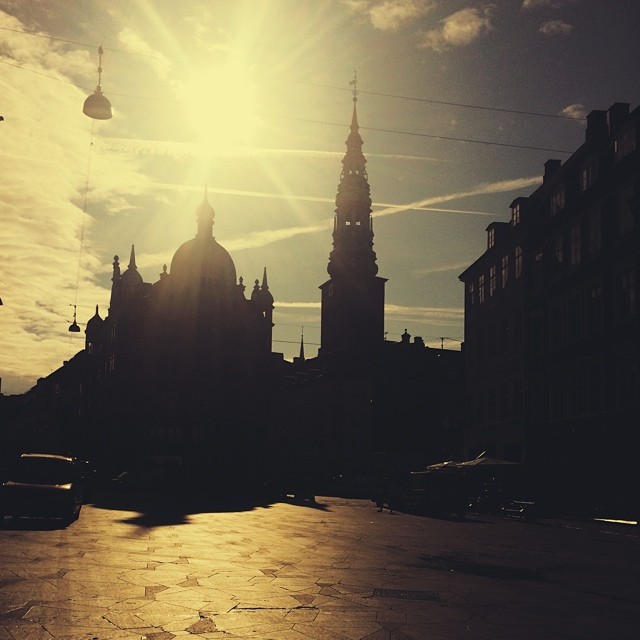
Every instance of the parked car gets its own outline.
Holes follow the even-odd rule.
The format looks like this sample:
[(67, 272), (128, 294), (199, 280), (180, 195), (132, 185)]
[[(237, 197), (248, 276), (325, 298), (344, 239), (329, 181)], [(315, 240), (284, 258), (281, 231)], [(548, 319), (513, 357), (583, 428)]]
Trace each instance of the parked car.
[(0, 486), (0, 517), (58, 518), (69, 524), (79, 517), (84, 498), (84, 487), (74, 458), (60, 455), (37, 453), (27, 453), (21, 455), (9, 472), (8, 477)]

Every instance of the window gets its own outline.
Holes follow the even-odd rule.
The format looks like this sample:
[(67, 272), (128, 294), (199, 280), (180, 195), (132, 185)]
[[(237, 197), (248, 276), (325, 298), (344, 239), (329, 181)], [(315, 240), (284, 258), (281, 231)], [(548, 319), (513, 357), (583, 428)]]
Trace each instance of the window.
[(497, 393), (495, 388), (493, 388), (488, 391), (487, 398), (487, 418), (490, 423), (496, 421), (497, 409)]
[(509, 417), (510, 397), (509, 383), (506, 382), (501, 385), (500, 390), (500, 419), (505, 420)]
[(599, 209), (594, 211), (588, 216), (588, 222), (589, 252), (590, 256), (595, 256), (600, 253), (602, 245), (602, 236), (601, 213)]
[(634, 218), (631, 209), (631, 202), (633, 195), (633, 188), (629, 188), (622, 192), (619, 198), (618, 230), (618, 236), (621, 238), (625, 237), (631, 234), (634, 224)]
[(554, 251), (555, 255), (556, 263), (561, 264), (563, 261), (563, 256), (564, 258), (563, 251), (564, 246), (563, 237), (558, 237), (560, 238), (556, 238)]
[(493, 358), (496, 354), (496, 350), (497, 328), (495, 324), (493, 324), (488, 327), (487, 332), (487, 355), (488, 359)]
[(562, 187), (552, 194), (550, 203), (551, 207), (551, 214), (555, 214), (565, 208), (566, 204), (566, 193), (564, 187)]
[(616, 315), (619, 322), (627, 320), (636, 314), (636, 294), (635, 271), (633, 267), (618, 274), (616, 281)]
[(574, 291), (566, 298), (565, 311), (566, 333), (566, 338), (568, 342), (576, 341), (582, 337), (583, 333), (583, 320), (584, 314), (581, 291)]
[(524, 405), (524, 391), (522, 378), (518, 377), (514, 380), (514, 417), (520, 417), (523, 415)]
[(521, 309), (517, 309), (514, 313), (513, 324), (514, 346), (520, 346), (523, 341), (523, 313)]
[(550, 347), (555, 348), (562, 346), (565, 342), (566, 338), (565, 329), (564, 307), (561, 300), (555, 300), (550, 304), (548, 320), (549, 324), (549, 343)]
[(478, 280), (478, 292), (479, 302), (480, 304), (484, 303), (485, 299), (485, 279), (484, 275), (481, 275)]
[(571, 266), (575, 266), (580, 263), (581, 259), (581, 231), (580, 224), (575, 224), (570, 230), (570, 262)]
[(505, 288), (507, 284), (509, 272), (509, 255), (504, 255), (501, 260), (501, 284), (502, 288)]
[(522, 250), (520, 246), (515, 246), (515, 278), (518, 279), (522, 276), (523, 257)]
[(636, 147), (635, 138), (635, 127), (630, 126), (618, 136), (614, 143), (614, 150), (616, 163), (634, 151)]
[(603, 324), (603, 301), (602, 280), (599, 278), (589, 283), (585, 286), (584, 297), (584, 323), (585, 333), (587, 336), (595, 334), (602, 330)]
[(495, 229), (496, 228), (492, 227), (488, 229), (488, 234), (487, 238), (488, 248), (492, 248), (495, 244)]
[(468, 288), (469, 305), (474, 305), (475, 303), (475, 287), (474, 283), (469, 283)]
[(489, 274), (489, 296), (491, 297), (495, 294), (496, 288), (496, 274), (497, 270), (495, 265), (490, 267)]
[(511, 223), (514, 227), (519, 225), (521, 220), (521, 208), (520, 203), (516, 203), (512, 208), (511, 213)]
[(532, 278), (532, 287), (538, 287), (542, 286), (543, 282), (542, 273), (543, 257), (543, 253), (540, 252), (535, 255), (532, 266), (533, 267), (531, 276)]
[(510, 336), (511, 332), (510, 319), (508, 315), (501, 318), (500, 331), (500, 350), (503, 354), (510, 350)]
[(594, 183), (596, 176), (596, 162), (593, 158), (580, 168), (579, 181), (579, 187), (581, 192), (585, 191)]

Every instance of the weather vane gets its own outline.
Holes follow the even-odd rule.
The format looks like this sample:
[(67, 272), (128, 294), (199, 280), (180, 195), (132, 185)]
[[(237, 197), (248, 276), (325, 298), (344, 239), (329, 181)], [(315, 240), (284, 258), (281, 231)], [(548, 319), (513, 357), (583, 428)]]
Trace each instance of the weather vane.
[(357, 103), (357, 96), (358, 92), (357, 85), (358, 80), (357, 79), (357, 70), (354, 70), (354, 74), (352, 79), (349, 84), (353, 87), (352, 91), (353, 95), (353, 101)]

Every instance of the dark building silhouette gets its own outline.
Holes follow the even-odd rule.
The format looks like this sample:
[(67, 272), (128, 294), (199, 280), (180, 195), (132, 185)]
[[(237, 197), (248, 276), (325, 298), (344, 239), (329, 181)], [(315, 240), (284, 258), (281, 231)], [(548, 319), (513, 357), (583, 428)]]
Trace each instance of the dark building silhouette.
[(547, 160), (542, 184), (528, 197), (517, 197), (511, 204), (511, 222), (493, 222), (487, 229), (487, 251), (459, 276), (465, 286), (465, 346), (466, 405), (465, 450), (468, 457), (485, 450), (491, 455), (538, 465), (562, 480), (555, 488), (571, 502), (637, 508), (638, 466), (634, 456), (635, 427), (639, 422), (639, 324), (636, 283), (640, 250), (640, 227), (638, 220), (640, 189), (639, 135), (640, 109), (629, 112), (629, 104), (616, 103), (607, 111), (592, 111), (588, 116), (585, 142), (566, 162)]
[(321, 285), (321, 346), (317, 358), (305, 359), (304, 346), (292, 364), (271, 350), (274, 300), (268, 285), (266, 268), (248, 296), (230, 255), (213, 237), (214, 212), (206, 196), (196, 212), (197, 235), (180, 246), (155, 283), (144, 282), (138, 270), (133, 246), (126, 269), (114, 257), (110, 307), (104, 319), (97, 310), (87, 324), (85, 348), (23, 396), (25, 422), (34, 436), (18, 438), (24, 447), (38, 441), (51, 450), (77, 453), (115, 471), (148, 464), (163, 469), (163, 476), (195, 480), (208, 487), (263, 483), (286, 489), (305, 483), (313, 494), (334, 475), (369, 476), (411, 470), (453, 455), (458, 446), (461, 421), (461, 352), (427, 348), (421, 338), (404, 335), (398, 344), (384, 340), (385, 278), (379, 277), (373, 243), (370, 189), (354, 100), (353, 114), (336, 199), (333, 245), (328, 266), (329, 280)]
[(305, 359), (301, 344), (301, 355), (281, 382), (276, 404), (273, 436), (279, 468), (296, 478), (311, 475), (328, 477), (349, 476), (369, 478), (402, 473), (459, 454), (462, 379), (461, 352), (429, 349), (420, 337), (412, 338), (406, 331), (399, 343), (385, 341), (384, 330), (385, 279), (379, 276), (373, 244), (373, 230), (370, 192), (354, 97), (353, 113), (336, 199), (332, 249), (327, 269), (330, 279), (321, 285), (321, 346), (317, 358)]
[(342, 162), (343, 168), (337, 194), (333, 234), (333, 249), (330, 254), (328, 268), (330, 279), (321, 286), (321, 352), (326, 353), (342, 348), (357, 345), (370, 345), (381, 342), (384, 332), (384, 291), (386, 279), (377, 276), (376, 254), (373, 250), (373, 237), (371, 201), (365, 158), (362, 151), (363, 141), (359, 133), (355, 96), (349, 137), (346, 142), (347, 150)]

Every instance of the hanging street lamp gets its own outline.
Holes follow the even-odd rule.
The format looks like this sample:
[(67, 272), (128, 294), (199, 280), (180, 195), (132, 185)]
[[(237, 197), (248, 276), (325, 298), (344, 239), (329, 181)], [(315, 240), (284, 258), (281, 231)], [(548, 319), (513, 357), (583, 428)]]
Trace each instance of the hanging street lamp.
[(99, 58), (98, 75), (98, 83), (95, 92), (85, 100), (83, 108), (83, 113), (92, 119), (105, 120), (112, 118), (112, 109), (110, 101), (106, 98), (102, 92), (101, 84), (102, 66), (102, 56), (104, 52), (101, 45), (98, 49)]

